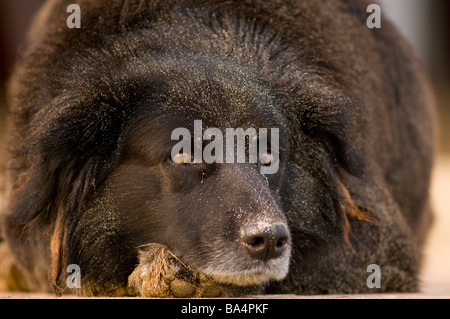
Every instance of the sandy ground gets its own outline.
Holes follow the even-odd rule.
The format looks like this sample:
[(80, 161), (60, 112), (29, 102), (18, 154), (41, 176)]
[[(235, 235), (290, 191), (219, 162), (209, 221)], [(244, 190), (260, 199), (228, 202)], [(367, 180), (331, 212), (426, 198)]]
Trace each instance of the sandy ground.
[(425, 249), (425, 261), (422, 274), (423, 291), (426, 293), (447, 293), (450, 297), (450, 155), (438, 158), (434, 172), (431, 192), (435, 210), (435, 222)]

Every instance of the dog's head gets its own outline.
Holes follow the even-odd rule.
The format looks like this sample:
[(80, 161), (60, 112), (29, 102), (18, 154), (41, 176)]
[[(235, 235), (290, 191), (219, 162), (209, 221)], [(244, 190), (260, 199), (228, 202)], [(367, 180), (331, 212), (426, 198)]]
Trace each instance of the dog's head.
[[(173, 71), (165, 70), (166, 76), (159, 79), (164, 82), (159, 93), (168, 99), (157, 105), (144, 105), (124, 138), (119, 164), (113, 173), (107, 180), (108, 192), (115, 200), (123, 227), (130, 233), (129, 238), (137, 245), (153, 242), (165, 244), (178, 256), (194, 269), (207, 275), (218, 281), (243, 285), (264, 283), (271, 279), (281, 279), (287, 274), (289, 262), (291, 241), (287, 221), (284, 215), (278, 193), (283, 178), (284, 162), (288, 155), (286, 126), (281, 114), (277, 114), (277, 101), (271, 98), (270, 89), (248, 74), (241, 77), (234, 76), (239, 72), (230, 64), (227, 70), (219, 65), (212, 67), (203, 65), (189, 66), (190, 70), (183, 70), (183, 66), (177, 65)], [(187, 147), (173, 153), (174, 147), (180, 142), (187, 142)], [(264, 174), (262, 169), (276, 166), (272, 174)], [(179, 138), (173, 133), (182, 128), (186, 134)], [(237, 136), (240, 130), (246, 134)], [(276, 129), (279, 134), (270, 134)]]
[[(182, 30), (192, 27), (192, 21), (177, 21), (172, 23), (158, 23), (128, 31), (109, 30), (100, 43), (83, 39), (89, 44), (77, 47), (75, 55), (69, 48), (59, 51), (62, 63), (57, 62), (55, 77), (38, 96), (29, 95), (43, 107), (33, 116), (25, 134), (27, 138), (18, 155), (31, 165), (26, 181), (19, 189), (15, 217), (19, 224), (51, 225), (52, 277), (57, 285), (62, 285), (67, 264), (78, 264), (84, 272), (83, 281), (105, 286), (112, 282), (124, 282), (135, 266), (139, 246), (151, 243), (165, 244), (189, 266), (219, 282), (246, 285), (260, 284), (285, 277), (289, 269), (292, 241), (286, 209), (290, 209), (296, 228), (312, 227), (304, 233), (306, 246), (313, 233), (340, 233), (339, 220), (344, 228), (344, 235), (348, 232), (344, 210), (348, 208), (345, 188), (336, 181), (335, 160), (350, 169), (359, 165), (358, 157), (348, 143), (351, 137), (347, 136), (348, 116), (352, 103), (323, 84), (325, 68), (306, 64), (301, 74), (296, 71), (298, 55), (269, 30), (259, 30), (250, 23), (234, 44), (242, 51), (233, 52), (233, 41), (222, 38), (213, 49), (208, 41), (186, 35)], [(196, 26), (205, 32), (217, 33), (234, 32), (240, 21), (224, 15), (222, 24)], [(289, 205), (294, 193), (302, 195), (296, 201), (315, 213), (303, 220)], [(301, 166), (305, 176), (288, 176), (293, 168)], [(323, 210), (339, 214), (322, 220)], [(331, 148), (336, 143), (346, 151)], [(174, 149), (179, 143), (185, 143), (183, 148)], [(290, 144), (302, 147), (292, 151)]]
[[(124, 284), (136, 265), (139, 246), (151, 243), (163, 243), (188, 265), (220, 282), (247, 285), (258, 284), (285, 277), (294, 260), (297, 273), (315, 268), (307, 263), (320, 242), (336, 246), (349, 242), (350, 219), (368, 220), (363, 207), (375, 208), (388, 221), (400, 218), (399, 208), (393, 203), (399, 198), (399, 206), (415, 208), (408, 198), (418, 198), (417, 206), (423, 205), (419, 187), (404, 195), (403, 190), (421, 174), (411, 175), (409, 168), (395, 175), (405, 156), (398, 151), (404, 138), (392, 139), (391, 135), (407, 136), (409, 128), (390, 112), (397, 107), (397, 79), (389, 68), (399, 61), (380, 65), (387, 51), (375, 52), (376, 37), (341, 4), (329, 2), (329, 10), (322, 10), (322, 1), (309, 1), (297, 8), (298, 18), (290, 18), (279, 24), (273, 22), (272, 11), (284, 16), (288, 10), (268, 2), (259, 9), (247, 3), (221, 2), (195, 5), (188, 2), (115, 2), (109, 5), (80, 1), (84, 6), (82, 32), (65, 28), (64, 6), (53, 0), (54, 8), (50, 26), (42, 31), (15, 74), (11, 87), (17, 141), (14, 178), (13, 221), (23, 231), (33, 231), (51, 238), (52, 278), (60, 286), (67, 264), (80, 264), (84, 281), (109, 292)], [(417, 138), (409, 153), (411, 158), (425, 141)], [(226, 132), (240, 130), (248, 134), (241, 139)], [(383, 254), (375, 238), (371, 245)], [(386, 38), (386, 49), (394, 40)], [(346, 32), (339, 31), (349, 22)], [(399, 76), (399, 82), (411, 76)]]

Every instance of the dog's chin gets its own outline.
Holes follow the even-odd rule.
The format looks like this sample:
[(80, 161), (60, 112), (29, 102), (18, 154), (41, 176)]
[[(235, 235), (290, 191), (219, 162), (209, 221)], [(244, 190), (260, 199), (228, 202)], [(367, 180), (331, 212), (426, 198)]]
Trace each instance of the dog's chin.
[(218, 267), (210, 266), (200, 270), (200, 272), (217, 282), (223, 284), (229, 284), (241, 286), (263, 285), (271, 281), (275, 280), (277, 281), (285, 278), (289, 269), (289, 258), (280, 258), (278, 259), (269, 261), (263, 264), (254, 266), (254, 267), (241, 270), (236, 269), (236, 267), (229, 267), (229, 269), (224, 269), (224, 267)]
[(263, 285), (267, 283), (272, 280), (281, 280), (285, 277), (287, 273), (280, 274), (278, 273), (276, 274), (271, 271), (263, 269), (258, 269), (254, 270), (248, 270), (240, 272), (220, 273), (213, 273), (203, 272), (208, 276), (215, 281), (222, 284), (230, 284), (240, 286)]

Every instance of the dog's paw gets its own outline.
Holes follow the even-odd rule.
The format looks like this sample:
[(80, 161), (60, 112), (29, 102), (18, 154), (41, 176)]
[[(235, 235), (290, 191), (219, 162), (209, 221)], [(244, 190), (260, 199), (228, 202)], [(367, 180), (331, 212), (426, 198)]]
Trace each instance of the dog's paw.
[(131, 294), (144, 297), (155, 297), (166, 298), (175, 297), (179, 298), (186, 297), (220, 297), (228, 295), (226, 287), (213, 281), (202, 274), (196, 272), (186, 265), (171, 252), (166, 246), (157, 243), (144, 246), (139, 253), (139, 264), (128, 278), (128, 287)]

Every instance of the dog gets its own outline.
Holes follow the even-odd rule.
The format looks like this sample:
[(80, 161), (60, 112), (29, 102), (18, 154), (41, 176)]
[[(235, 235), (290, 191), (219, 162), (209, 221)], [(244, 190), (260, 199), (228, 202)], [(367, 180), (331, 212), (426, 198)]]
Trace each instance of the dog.
[[(418, 290), (422, 248), (432, 217), (428, 191), (434, 150), (433, 102), (426, 76), (410, 47), (383, 15), (382, 28), (368, 28), (367, 2), (355, 0), (242, 1), (158, 0), (71, 1), (51, 0), (42, 8), (30, 30), (27, 46), (9, 81), (10, 141), (7, 207), (2, 215), (2, 232), (26, 290), (72, 292), (87, 296), (231, 296), (256, 293), (323, 294), (344, 293), (407, 292)], [(172, 135), (177, 128), (190, 133), (187, 145), (198, 145), (202, 152), (230, 128), (257, 132), (253, 137), (260, 140), (267, 131), (266, 148), (253, 163), (246, 148), (244, 161), (236, 160), (238, 151), (230, 155), (231, 161), (208, 161), (194, 157), (192, 149), (172, 151), (179, 140)], [(80, 28), (68, 27), (68, 5), (78, 4)], [(370, 285), (369, 265), (378, 265), (380, 284)], [(196, 121), (201, 121), (200, 140), (192, 138)], [(265, 175), (261, 169), (276, 163), (276, 171)], [(215, 143), (214, 155), (231, 151)], [(241, 144), (249, 147), (251, 134), (245, 134)], [(214, 127), (215, 137), (206, 134)]]

